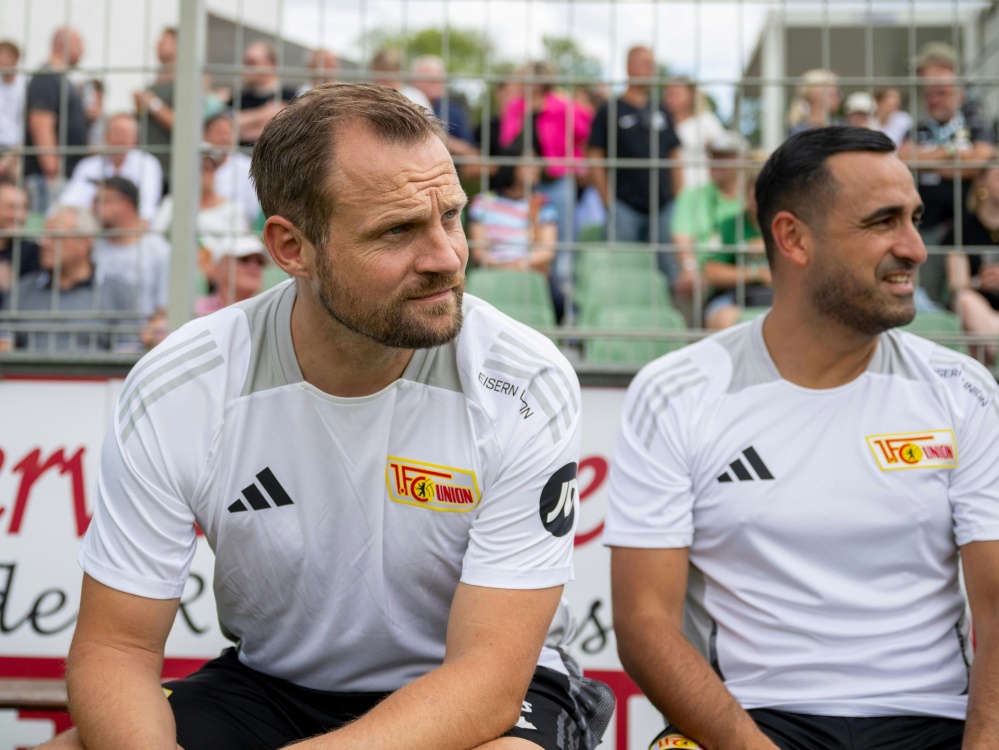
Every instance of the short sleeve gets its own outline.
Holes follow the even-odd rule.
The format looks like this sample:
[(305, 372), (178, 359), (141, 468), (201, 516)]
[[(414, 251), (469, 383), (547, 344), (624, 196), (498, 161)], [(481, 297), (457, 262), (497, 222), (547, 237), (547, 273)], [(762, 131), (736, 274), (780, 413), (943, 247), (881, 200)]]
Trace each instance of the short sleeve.
[(958, 464), (951, 476), (950, 497), (954, 512), (954, 532), (958, 546), (972, 542), (999, 540), (999, 433), (999, 396), (995, 382), (986, 368), (970, 362), (965, 367), (961, 379), (962, 390), (956, 397), (969, 402), (968, 412), (956, 437), (958, 446)]
[(671, 230), (674, 236), (697, 237), (697, 218), (695, 212), (698, 201), (702, 199), (700, 191), (696, 188), (686, 188), (681, 190), (676, 199), (674, 211), (671, 223)]
[(32, 77), (29, 85), (26, 98), (26, 107), (28, 111), (39, 110), (54, 113), (59, 113), (60, 95), (59, 77), (43, 74)]
[(538, 589), (562, 585), (572, 579), (572, 554), (578, 511), (577, 475), (581, 435), (580, 394), (578, 380), (566, 362), (564, 366), (548, 365), (541, 369), (526, 388), (528, 417), (512, 412), (516, 424), (505, 444), (496, 477), (484, 492), (481, 510), (473, 522), (461, 577), (463, 583), (493, 588)]
[(541, 208), (538, 215), (538, 224), (556, 224), (558, 221), (558, 210), (552, 203), (546, 203)]
[(609, 500), (603, 542), (607, 546), (639, 548), (688, 548), (693, 540), (693, 498), (691, 474), (685, 448), (690, 442), (684, 439), (682, 423), (675, 400), (663, 398), (672, 383), (661, 374), (661, 368), (647, 369), (635, 378), (627, 393), (613, 450), (609, 480)]
[(596, 148), (602, 149), (606, 153), (608, 153), (608, 122), (609, 112), (608, 105), (605, 103), (600, 106), (592, 123), (589, 141), (590, 145)]

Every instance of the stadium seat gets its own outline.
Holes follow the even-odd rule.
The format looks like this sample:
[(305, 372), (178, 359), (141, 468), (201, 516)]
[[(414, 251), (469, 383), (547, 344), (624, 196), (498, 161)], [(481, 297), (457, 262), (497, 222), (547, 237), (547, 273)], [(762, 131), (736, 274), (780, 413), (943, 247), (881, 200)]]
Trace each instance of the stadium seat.
[[(907, 325), (901, 329), (932, 340), (936, 339), (934, 334), (961, 334), (963, 330), (961, 324), (960, 317), (954, 313), (943, 310), (938, 311), (927, 311), (917, 312), (915, 319)], [(953, 341), (940, 341), (942, 345), (964, 354), (968, 354), (968, 348), (966, 344)]]
[(467, 292), (492, 304), (498, 309), (517, 320), (532, 326), (552, 326), (556, 324), (555, 312), (548, 280), (543, 274), (532, 271), (521, 271), (501, 269), (476, 269), (468, 273), (466, 285)]
[(649, 309), (672, 309), (666, 278), (659, 270), (615, 269), (603, 273), (594, 275), (580, 292), (576, 301), (580, 311), (577, 323), (579, 327), (591, 327), (595, 326), (601, 312), (606, 309), (625, 307), (635, 307)]
[[(653, 339), (642, 339), (616, 336), (612, 338), (595, 338), (585, 341), (584, 348), (587, 361), (591, 363), (641, 365), (667, 353), (683, 347), (685, 342), (679, 340)], [(682, 314), (675, 309), (663, 307), (657, 308), (642, 308), (620, 307), (601, 310), (595, 327), (615, 331), (684, 331), (686, 327)]]
[(598, 276), (623, 271), (639, 271), (646, 273), (658, 271), (655, 253), (645, 251), (612, 249), (584, 250), (579, 251), (576, 260), (576, 293), (580, 298), (588, 293), (588, 288), (592, 279)]
[(770, 307), (748, 307), (741, 310), (737, 322), (740, 323), (747, 322), (753, 320), (769, 311)]

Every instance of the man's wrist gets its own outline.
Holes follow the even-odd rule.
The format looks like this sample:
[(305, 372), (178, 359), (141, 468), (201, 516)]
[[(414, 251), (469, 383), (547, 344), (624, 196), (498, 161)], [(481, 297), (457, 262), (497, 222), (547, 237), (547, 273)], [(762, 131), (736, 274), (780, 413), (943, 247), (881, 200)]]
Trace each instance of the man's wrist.
[(163, 101), (159, 97), (154, 95), (147, 100), (147, 108), (150, 112), (154, 114), (158, 112), (165, 106)]

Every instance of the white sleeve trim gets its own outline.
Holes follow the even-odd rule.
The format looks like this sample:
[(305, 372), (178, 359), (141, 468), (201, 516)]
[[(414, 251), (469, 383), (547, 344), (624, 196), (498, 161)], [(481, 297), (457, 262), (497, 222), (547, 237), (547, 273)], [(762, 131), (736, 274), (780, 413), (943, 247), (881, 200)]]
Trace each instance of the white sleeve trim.
[(693, 533), (681, 533), (663, 534), (653, 531), (643, 532), (632, 529), (604, 531), (602, 544), (608, 547), (625, 547), (630, 548), (653, 549), (661, 548), (667, 549), (689, 548), (693, 543)]
[(147, 598), (164, 600), (180, 598), (183, 593), (186, 581), (178, 585), (164, 582), (158, 582), (128, 574), (105, 566), (81, 550), (78, 557), (78, 562), (85, 573), (102, 584), (119, 591), (130, 594)]
[(462, 583), (490, 588), (525, 590), (549, 588), (565, 584), (574, 579), (573, 565), (568, 565), (543, 570), (533, 569), (516, 570), (512, 569), (499, 569), (483, 566), (464, 566), (460, 579)]

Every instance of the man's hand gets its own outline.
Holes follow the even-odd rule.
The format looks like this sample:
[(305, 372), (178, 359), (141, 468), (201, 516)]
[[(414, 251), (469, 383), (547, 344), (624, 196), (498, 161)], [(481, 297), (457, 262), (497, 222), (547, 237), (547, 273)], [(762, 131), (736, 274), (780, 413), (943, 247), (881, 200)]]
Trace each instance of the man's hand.
[(976, 649), (971, 671), (968, 708), (963, 750), (984, 750), (995, 747), (996, 739), (999, 735), (999, 541), (966, 543), (961, 549), (962, 564), (975, 633)]

